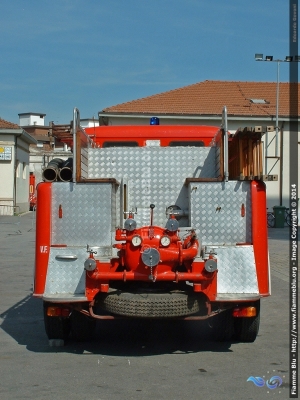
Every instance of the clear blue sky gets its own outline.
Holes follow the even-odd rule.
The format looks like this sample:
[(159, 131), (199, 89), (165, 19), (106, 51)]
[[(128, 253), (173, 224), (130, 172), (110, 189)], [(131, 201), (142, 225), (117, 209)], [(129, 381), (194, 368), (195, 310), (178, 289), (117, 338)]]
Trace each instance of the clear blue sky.
[[(276, 81), (276, 63), (254, 62), (254, 53), (261, 53), (282, 59), (289, 54), (289, 0), (210, 0), (29, 0), (6, 0), (1, 2), (0, 25), (0, 117), (11, 122), (18, 123), (18, 113), (35, 112), (46, 114), (46, 122), (67, 123), (71, 120), (73, 107), (79, 107), (82, 118), (97, 117), (97, 112), (106, 107), (170, 90), (205, 80)], [(280, 66), (280, 80), (288, 82), (288, 63)]]

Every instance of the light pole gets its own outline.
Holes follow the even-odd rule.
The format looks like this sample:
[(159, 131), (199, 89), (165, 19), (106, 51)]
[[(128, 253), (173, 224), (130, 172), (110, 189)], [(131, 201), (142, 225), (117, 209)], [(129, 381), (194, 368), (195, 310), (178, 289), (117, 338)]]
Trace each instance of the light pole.
[[(275, 130), (276, 128), (275, 139), (275, 158), (279, 159), (280, 167), (280, 191), (279, 195), (280, 199), (280, 205), (282, 205), (283, 187), (283, 137), (281, 134), (281, 155), (282, 156), (278, 157), (278, 139), (279, 125), (278, 121), (279, 107), (279, 70), (280, 62), (300, 62), (300, 55), (290, 56), (286, 56), (284, 60), (278, 59), (273, 60), (273, 56), (266, 56), (264, 60), (263, 54), (255, 54), (255, 61), (277, 62), (277, 74), (276, 97), (276, 125)], [(267, 175), (267, 152), (268, 140), (266, 135), (265, 150), (265, 172)]]
[[(264, 54), (260, 54), (256, 53), (255, 56), (255, 61), (277, 62), (277, 74), (276, 95), (276, 112), (275, 133), (276, 131), (275, 138), (275, 156), (278, 157), (278, 139), (279, 125), (278, 121), (279, 107), (279, 71), (280, 63), (283, 62), (293, 62), (293, 56), (286, 56), (285, 60), (281, 59), (273, 59), (273, 56), (266, 56), (264, 60), (263, 55)], [(298, 62), (298, 56), (295, 57), (295, 62)]]

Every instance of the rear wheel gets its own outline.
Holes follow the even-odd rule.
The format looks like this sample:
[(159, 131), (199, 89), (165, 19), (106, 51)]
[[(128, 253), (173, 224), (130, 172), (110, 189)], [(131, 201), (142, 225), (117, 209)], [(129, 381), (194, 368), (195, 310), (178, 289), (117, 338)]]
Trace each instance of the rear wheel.
[(232, 315), (232, 309), (221, 312), (222, 313), (214, 317), (213, 318), (213, 334), (214, 340), (221, 342), (228, 341), (233, 337), (234, 331), (234, 319)]
[(95, 330), (96, 324), (96, 320), (83, 314), (80, 312), (73, 310), (71, 316), (71, 330), (72, 338), (77, 341), (88, 341), (92, 339)]
[(50, 305), (50, 303), (44, 303), (44, 320), (45, 330), (48, 337), (48, 339), (60, 339), (65, 340), (69, 337), (70, 331), (70, 320), (68, 317), (48, 316), (47, 313), (47, 309)]
[(256, 316), (254, 317), (248, 317), (234, 318), (234, 330), (235, 334), (234, 336), (237, 341), (244, 342), (254, 342), (257, 336), (259, 331), (260, 317), (260, 301), (259, 301), (255, 304), (256, 310)]

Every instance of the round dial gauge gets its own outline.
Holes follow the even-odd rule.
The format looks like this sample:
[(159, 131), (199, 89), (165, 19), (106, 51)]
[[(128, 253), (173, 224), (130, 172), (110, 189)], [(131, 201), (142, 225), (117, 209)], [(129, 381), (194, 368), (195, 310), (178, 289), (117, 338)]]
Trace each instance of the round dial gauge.
[(136, 247), (141, 245), (142, 241), (142, 239), (139, 235), (135, 235), (134, 237), (133, 235), (132, 241), (132, 245)]
[(162, 236), (160, 242), (162, 246), (166, 247), (170, 245), (171, 241), (171, 239), (167, 236)]

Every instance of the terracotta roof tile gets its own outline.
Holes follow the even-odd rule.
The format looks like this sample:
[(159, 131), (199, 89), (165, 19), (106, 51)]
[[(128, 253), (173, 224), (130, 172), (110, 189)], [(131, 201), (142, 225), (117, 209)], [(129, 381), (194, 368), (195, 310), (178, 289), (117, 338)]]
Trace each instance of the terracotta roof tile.
[(6, 129), (4, 128), (11, 129), (18, 129), (20, 128), (19, 125), (18, 125), (14, 123), (9, 122), (0, 118), (0, 129)]
[[(104, 109), (103, 112), (112, 113), (145, 113), (193, 115), (220, 115), (222, 111), (223, 105), (227, 106), (228, 115), (243, 116), (274, 116), (276, 113), (276, 82), (253, 82), (231, 81), (215, 81), (208, 80), (173, 90), (109, 107)], [(290, 116), (289, 92), (291, 84), (282, 81), (279, 85), (279, 116)], [(264, 104), (258, 104), (251, 102), (251, 99), (262, 99), (267, 102)], [(300, 102), (298, 105), (298, 116), (300, 113)], [(298, 85), (298, 99), (300, 97), (299, 84)]]

